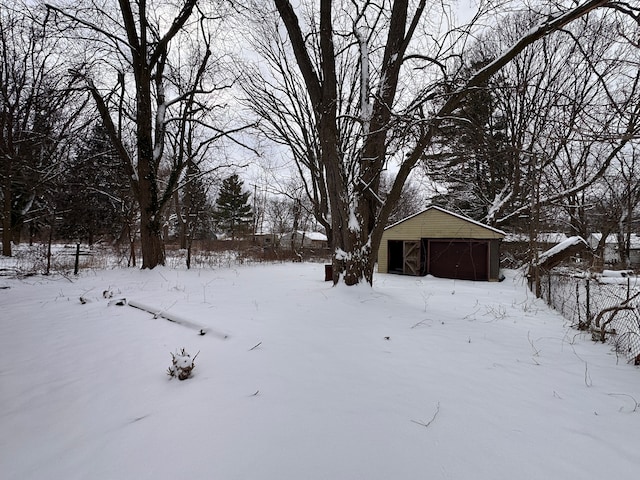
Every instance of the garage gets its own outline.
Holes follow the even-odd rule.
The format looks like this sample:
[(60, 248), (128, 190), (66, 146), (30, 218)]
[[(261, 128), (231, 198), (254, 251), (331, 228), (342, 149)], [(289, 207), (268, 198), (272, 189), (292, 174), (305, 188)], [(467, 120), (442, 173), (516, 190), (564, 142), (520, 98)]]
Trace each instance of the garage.
[(499, 264), (499, 249), (501, 240), (505, 237), (504, 232), (481, 223), (438, 207), (432, 206), (385, 229), (378, 254), (378, 272), (419, 276), (430, 274), (438, 277), (468, 280), (496, 280), (500, 279)]

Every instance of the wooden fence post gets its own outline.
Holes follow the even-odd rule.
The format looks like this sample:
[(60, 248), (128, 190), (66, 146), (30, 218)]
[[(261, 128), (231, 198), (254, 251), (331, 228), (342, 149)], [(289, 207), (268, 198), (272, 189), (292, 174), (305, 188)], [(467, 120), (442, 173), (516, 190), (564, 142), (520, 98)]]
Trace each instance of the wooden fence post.
[(47, 263), (45, 276), (50, 274), (51, 265), (52, 247), (53, 228), (53, 224), (52, 222), (49, 226), (49, 235), (47, 249)]
[(80, 246), (80, 243), (77, 243), (76, 248), (75, 258), (74, 271), (74, 275), (78, 275), (79, 269)]
[(627, 290), (626, 301), (628, 301), (630, 297), (630, 278), (627, 274)]
[(587, 277), (585, 286), (586, 290), (586, 321), (587, 325), (589, 325), (591, 321), (590, 302), (590, 279), (588, 278)]

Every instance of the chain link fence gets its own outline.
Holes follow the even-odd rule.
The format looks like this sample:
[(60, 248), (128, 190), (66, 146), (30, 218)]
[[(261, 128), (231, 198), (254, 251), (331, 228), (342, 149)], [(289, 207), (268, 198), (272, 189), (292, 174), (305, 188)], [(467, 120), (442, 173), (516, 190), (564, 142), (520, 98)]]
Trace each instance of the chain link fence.
[(613, 344), (617, 353), (636, 365), (640, 363), (640, 278), (633, 275), (623, 277), (589, 276), (583, 273), (555, 272), (540, 276), (540, 292), (543, 299), (572, 323), (573, 326), (581, 330), (590, 331), (594, 340)]

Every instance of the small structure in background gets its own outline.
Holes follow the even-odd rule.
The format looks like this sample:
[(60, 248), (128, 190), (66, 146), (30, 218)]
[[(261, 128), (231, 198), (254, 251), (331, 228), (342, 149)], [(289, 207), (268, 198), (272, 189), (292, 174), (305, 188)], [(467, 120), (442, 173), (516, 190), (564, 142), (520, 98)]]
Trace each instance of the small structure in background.
[(279, 242), (280, 248), (287, 250), (297, 250), (301, 248), (320, 249), (324, 249), (328, 248), (328, 240), (325, 234), (319, 232), (303, 231), (297, 230), (292, 232), (286, 233), (281, 236)]
[(573, 236), (561, 242), (549, 249), (539, 255), (535, 267), (541, 268), (548, 271), (559, 264), (566, 259), (579, 253), (586, 250), (590, 250), (589, 244), (582, 238), (578, 236)]
[(386, 228), (383, 234), (378, 253), (378, 272), (412, 275), (424, 275), (431, 274), (438, 277), (471, 280), (484, 280), (495, 281), (500, 280), (500, 243), (506, 234), (502, 231), (436, 206), (431, 206)]
[(277, 234), (273, 233), (256, 233), (254, 236), (254, 243), (257, 245), (266, 249), (270, 249), (278, 247), (279, 243), (279, 239)]
[(531, 290), (535, 292), (537, 298), (540, 298), (542, 294), (541, 279), (542, 276), (548, 276), (550, 271), (564, 261), (584, 251), (592, 251), (587, 241), (578, 236), (573, 236), (543, 252), (538, 256), (536, 261), (532, 262), (529, 268), (528, 277)]
[(521, 232), (519, 233), (513, 232), (507, 233), (501, 245), (501, 264), (503, 268), (519, 268), (528, 263), (531, 259), (534, 251), (543, 252), (568, 239), (566, 233), (550, 231), (548, 232), (537, 232), (533, 241), (530, 238), (530, 234)]

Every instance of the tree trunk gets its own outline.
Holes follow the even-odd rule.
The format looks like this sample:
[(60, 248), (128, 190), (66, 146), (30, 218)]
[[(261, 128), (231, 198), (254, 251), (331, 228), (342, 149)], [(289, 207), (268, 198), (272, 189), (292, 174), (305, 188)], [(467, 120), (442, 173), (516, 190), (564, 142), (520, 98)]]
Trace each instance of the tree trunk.
[[(154, 151), (154, 140), (152, 122), (154, 117), (152, 112), (153, 98), (151, 91), (152, 73), (146, 58), (136, 55), (134, 59), (134, 73), (137, 87), (136, 108), (137, 145), (138, 161), (137, 169), (139, 182), (139, 204), (141, 216), (141, 247), (143, 259), (142, 268), (152, 269), (159, 265), (165, 265), (165, 254), (161, 228), (162, 209), (158, 197), (158, 160)], [(145, 46), (142, 50), (146, 55), (146, 46), (144, 40), (140, 42)], [(144, 29), (140, 33), (144, 37)]]
[(135, 238), (135, 231), (132, 235), (132, 230), (131, 226), (128, 227), (129, 231), (129, 242), (130, 252), (129, 257), (128, 266), (132, 266), (135, 267), (137, 263), (136, 261)]
[(4, 202), (3, 203), (3, 218), (2, 253), (3, 256), (12, 256), (12, 249), (11, 245), (12, 235), (11, 223), (12, 211), (11, 206), (12, 200), (10, 166), (10, 159), (5, 159), (7, 166), (5, 172), (5, 183), (3, 191)]
[(191, 262), (192, 242), (190, 241), (189, 240), (187, 248), (186, 265), (187, 269), (190, 269), (191, 263)]
[(373, 272), (375, 264), (375, 256), (371, 256), (371, 249), (368, 242), (362, 242), (360, 236), (352, 232), (342, 236), (341, 243), (345, 248), (337, 248), (333, 257), (333, 276), (334, 284), (338, 283), (342, 277), (345, 284), (350, 286), (365, 282), (372, 284), (373, 280)]
[(161, 228), (161, 223), (157, 214), (149, 215), (147, 209), (141, 208), (140, 238), (142, 249), (142, 269), (151, 269), (157, 266), (165, 264), (165, 251)]

